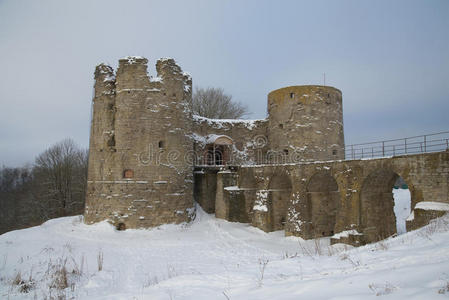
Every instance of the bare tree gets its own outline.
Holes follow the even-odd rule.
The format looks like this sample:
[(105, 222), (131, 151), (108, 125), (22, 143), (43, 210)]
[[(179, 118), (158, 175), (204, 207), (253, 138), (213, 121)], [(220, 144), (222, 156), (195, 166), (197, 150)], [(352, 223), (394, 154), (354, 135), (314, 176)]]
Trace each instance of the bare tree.
[(2, 167), (0, 170), (0, 234), (15, 229), (26, 227), (30, 224), (35, 224), (36, 219), (32, 217), (32, 205), (33, 199), (31, 191), (32, 181), (33, 180), (31, 168), (27, 166), (26, 167), (12, 168)]
[(88, 151), (80, 148), (69, 138), (52, 146), (36, 157), (35, 165), (16, 168), (10, 168), (4, 167), (0, 168), (0, 234), (12, 230), (38, 225), (49, 219), (63, 216), (81, 214), (84, 208), (85, 195), (87, 180), (87, 163)]
[(33, 171), (36, 185), (36, 197), (41, 199), (40, 204), (49, 208), (48, 212), (48, 218), (82, 213), (84, 202), (86, 184), (87, 168), (87, 151), (79, 149), (75, 143), (70, 139), (65, 139), (49, 148), (37, 157)]
[(212, 88), (196, 88), (194, 94), (193, 92), (192, 101), (193, 113), (200, 116), (216, 119), (237, 119), (249, 114), (248, 113), (248, 108), (241, 103), (233, 101), (231, 95), (225, 94), (223, 88)]

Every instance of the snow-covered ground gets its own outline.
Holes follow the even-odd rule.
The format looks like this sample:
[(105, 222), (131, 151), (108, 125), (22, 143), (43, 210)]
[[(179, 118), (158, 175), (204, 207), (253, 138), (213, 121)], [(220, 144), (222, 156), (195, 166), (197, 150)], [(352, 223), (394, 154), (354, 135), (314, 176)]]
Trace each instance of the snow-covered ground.
[[(69, 299), (350, 299), (375, 298), (378, 294), (390, 299), (446, 299), (449, 295), (449, 215), (426, 227), (374, 244), (357, 248), (340, 245), (329, 246), (329, 240), (325, 238), (315, 242), (291, 237), (285, 238), (282, 231), (267, 234), (246, 224), (232, 223), (214, 218), (198, 208), (197, 219), (188, 225), (166, 225), (150, 230), (135, 230), (117, 231), (106, 222), (88, 226), (82, 223), (81, 217), (70, 217), (55, 219), (36, 227), (10, 232), (0, 236), (0, 299), (43, 299), (62, 295)], [(67, 288), (61, 291), (55, 287), (65, 285), (63, 265), (67, 274)]]

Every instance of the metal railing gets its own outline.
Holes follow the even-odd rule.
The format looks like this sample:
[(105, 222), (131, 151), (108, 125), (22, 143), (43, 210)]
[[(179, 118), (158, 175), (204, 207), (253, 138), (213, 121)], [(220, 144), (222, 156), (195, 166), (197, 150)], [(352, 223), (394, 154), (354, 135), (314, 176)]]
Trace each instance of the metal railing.
[[(269, 154), (261, 149), (254, 150), (250, 164), (268, 164), (272, 165), (287, 164), (292, 164), (319, 161), (352, 160), (377, 158), (426, 153), (445, 151), (449, 149), (449, 131), (445, 131), (438, 133), (395, 139), (349, 145), (342, 148), (335, 148), (304, 151), (288, 153), (287, 154), (282, 151), (267, 151), (271, 154)], [(217, 160), (216, 152), (207, 152), (207, 156), (200, 152), (197, 156), (194, 164), (197, 166), (205, 166), (214, 167), (222, 165), (234, 165), (247, 164), (241, 159), (235, 159), (233, 151), (229, 148), (226, 155), (220, 152), (219, 160)], [(344, 152), (344, 158), (340, 155)]]
[(399, 139), (387, 140), (382, 141), (348, 145), (344, 148), (346, 160), (370, 158), (376, 158), (401, 155), (425, 153), (444, 151), (449, 149), (449, 131), (417, 136), (408, 137)]

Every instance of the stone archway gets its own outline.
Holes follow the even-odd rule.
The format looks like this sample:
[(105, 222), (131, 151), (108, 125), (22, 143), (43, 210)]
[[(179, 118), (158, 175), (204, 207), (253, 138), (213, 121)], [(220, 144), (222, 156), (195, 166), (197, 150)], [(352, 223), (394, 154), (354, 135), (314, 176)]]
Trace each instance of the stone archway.
[(269, 191), (268, 203), (271, 223), (271, 231), (284, 230), (287, 217), (287, 212), (289, 204), (291, 199), (292, 185), (289, 175), (285, 172), (280, 172), (274, 174), (271, 179), (269, 185), (268, 191)]
[(206, 137), (206, 145), (204, 153), (204, 161), (206, 165), (224, 165), (228, 163), (230, 159), (230, 155), (231, 151), (230, 151), (229, 147), (233, 145), (233, 141), (230, 137), (223, 135), (218, 135), (212, 134)]
[(320, 172), (314, 174), (310, 179), (307, 185), (307, 204), (312, 227), (312, 233), (314, 237), (331, 236), (333, 235), (336, 222), (336, 217), (340, 196), (336, 180), (327, 172)]
[(400, 176), (395, 172), (389, 169), (379, 169), (372, 172), (364, 179), (360, 195), (360, 229), (363, 233), (367, 242), (370, 243), (384, 239), (396, 233), (396, 217), (394, 211), (394, 207), (395, 203), (392, 191), (395, 183)]

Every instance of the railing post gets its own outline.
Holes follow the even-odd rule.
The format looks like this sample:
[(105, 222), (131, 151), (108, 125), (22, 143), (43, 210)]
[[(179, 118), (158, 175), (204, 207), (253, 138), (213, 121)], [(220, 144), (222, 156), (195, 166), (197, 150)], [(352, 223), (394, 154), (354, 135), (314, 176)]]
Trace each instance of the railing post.
[(426, 146), (426, 135), (424, 135), (424, 152), (426, 152), (427, 151)]
[(372, 158), (374, 158), (374, 147), (371, 147), (372, 152), (371, 150), (372, 154)]
[(361, 158), (363, 159), (364, 154), (363, 147), (361, 149)]
[(449, 149), (449, 139), (446, 139), (446, 149)]
[(385, 147), (384, 143), (386, 142), (382, 141), (382, 156), (385, 156)]
[(423, 151), (423, 144), (421, 141), (420, 144), (421, 154)]
[(395, 156), (395, 145), (393, 145), (393, 156)]
[(405, 154), (407, 154), (407, 138), (404, 139), (405, 147)]
[(352, 159), (354, 159), (354, 152), (353, 145), (351, 145), (351, 149)]

